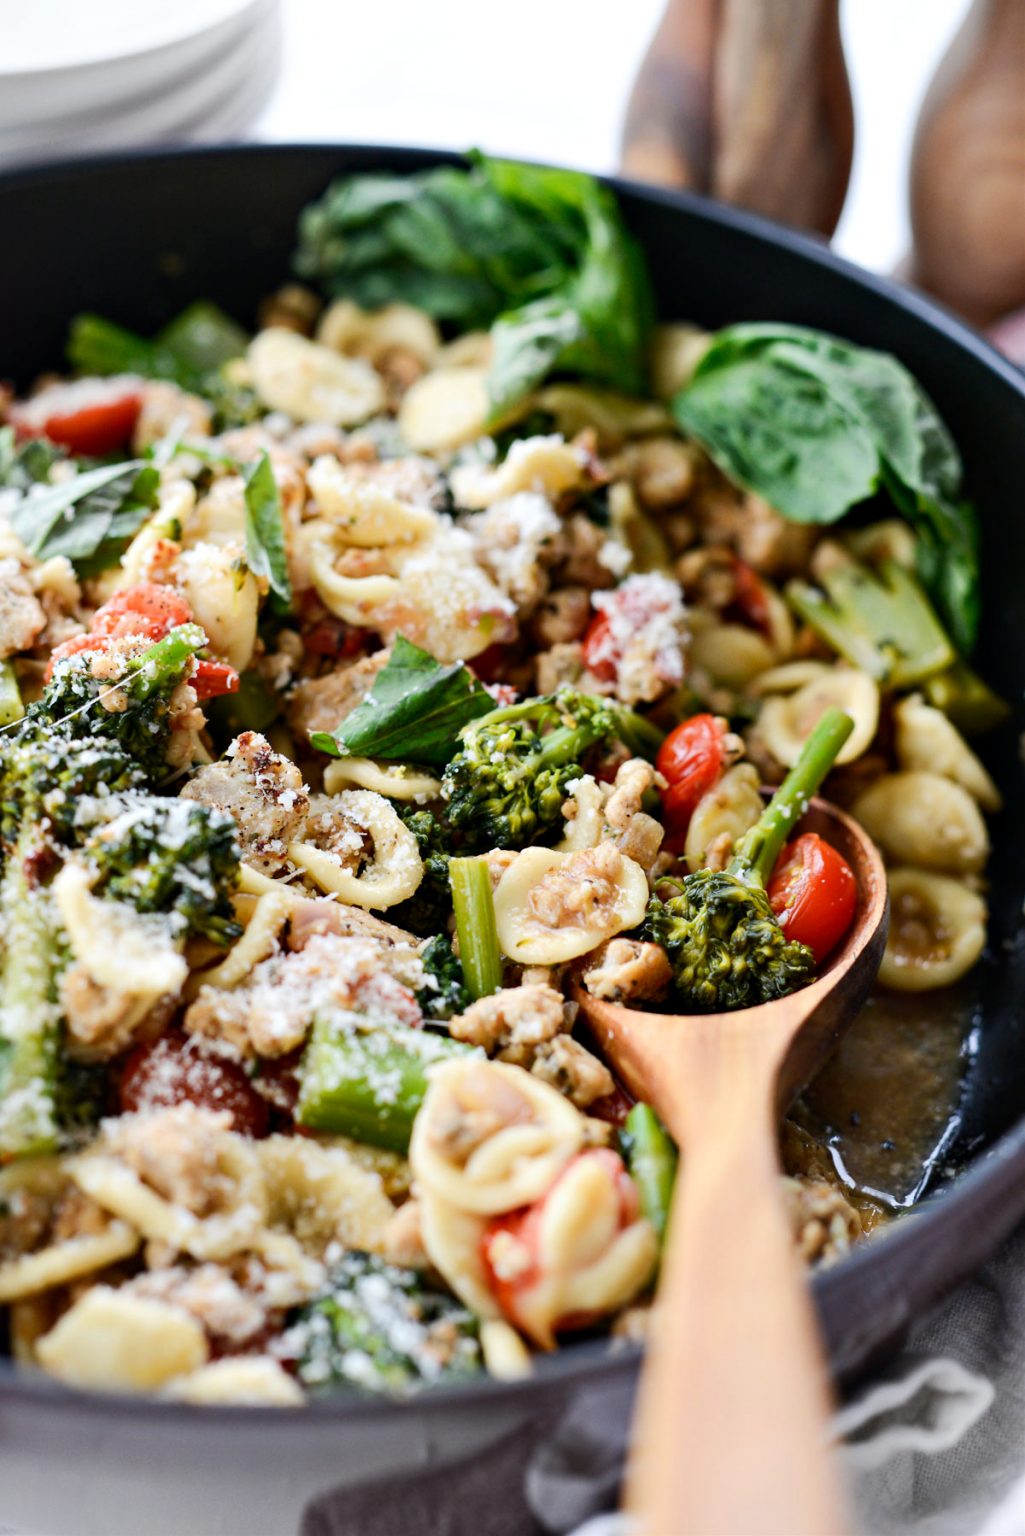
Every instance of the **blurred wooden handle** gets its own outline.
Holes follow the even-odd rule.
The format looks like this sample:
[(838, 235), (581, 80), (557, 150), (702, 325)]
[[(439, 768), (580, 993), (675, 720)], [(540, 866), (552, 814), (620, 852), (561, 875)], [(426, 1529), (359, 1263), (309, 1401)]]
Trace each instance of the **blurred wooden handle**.
[(838, 0), (670, 0), (631, 95), (623, 136), (622, 167), (628, 175), (706, 192), (796, 225), (830, 233), (838, 220), (846, 192), (853, 149), (853, 115), (839, 29)]
[(796, 1254), (780, 1186), (770, 1078), (755, 1074), (707, 1093), (708, 1128), (685, 1138), (684, 1175), (678, 1180), (648, 1360), (642, 1380), (627, 1487), (627, 1508), (638, 1517), (642, 1536), (842, 1536), (847, 1529), (844, 1497), (837, 1469), (825, 1439), (830, 1409), (828, 1379), (806, 1276)]

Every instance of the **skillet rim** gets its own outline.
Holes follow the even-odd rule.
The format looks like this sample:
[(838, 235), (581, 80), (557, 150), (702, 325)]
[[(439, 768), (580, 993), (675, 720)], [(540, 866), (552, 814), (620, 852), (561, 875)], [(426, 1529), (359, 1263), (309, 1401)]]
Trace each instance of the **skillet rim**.
[[(486, 1377), (397, 1401), (344, 1392), (308, 1402), (299, 1414), (294, 1408), (188, 1404), (126, 1394), (73, 1390), (39, 1373), (26, 1372), (0, 1356), (0, 1403), (81, 1412), (117, 1420), (127, 1415), (155, 1422), (280, 1431), (283, 1426), (374, 1418), (389, 1414), (420, 1414), (541, 1397), (557, 1389), (566, 1394), (587, 1382), (635, 1372), (644, 1352), (641, 1344), (610, 1343), (604, 1338), (579, 1341), (539, 1360), (533, 1377), (509, 1383)], [(987, 1209), (986, 1234), (981, 1243), (959, 1245), (968, 1256), (950, 1266), (954, 1276), (926, 1289), (926, 1306), (932, 1306), (991, 1252), (1025, 1213), (1025, 1109), (1021, 1116), (946, 1186), (861, 1245), (837, 1266), (812, 1275), (812, 1291), (821, 1311), (841, 1291), (863, 1287), (875, 1277), (877, 1252), (894, 1256), (890, 1267), (906, 1271), (919, 1251), (929, 1252), (930, 1235), (974, 1207)], [(822, 241), (758, 215), (695, 193), (663, 188), (612, 175), (597, 179), (638, 202), (674, 210), (786, 252), (825, 271), (935, 332), (992, 375), (1016, 398), (1025, 424), (1025, 375), (978, 332), (938, 302), (838, 256)], [(238, 161), (257, 164), (263, 156), (302, 159), (331, 156), (401, 162), (411, 170), (464, 161), (459, 151), (409, 145), (312, 140), (282, 143), (234, 143), (141, 148), (0, 170), (0, 191), (85, 179), (94, 171), (187, 162)], [(890, 1339), (908, 1326), (912, 1313), (890, 1289), (880, 1300), (891, 1304)], [(856, 1347), (850, 1373), (869, 1368), (873, 1354), (858, 1356)], [(842, 1379), (846, 1369), (842, 1354), (833, 1364)]]

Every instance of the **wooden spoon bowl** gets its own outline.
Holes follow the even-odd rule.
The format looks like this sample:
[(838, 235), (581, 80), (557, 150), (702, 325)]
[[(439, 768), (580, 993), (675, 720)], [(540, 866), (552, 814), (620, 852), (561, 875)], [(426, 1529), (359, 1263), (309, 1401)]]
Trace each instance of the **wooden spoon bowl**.
[(882, 958), (888, 923), (887, 879), (878, 850), (859, 826), (839, 809), (815, 799), (796, 831), (818, 833), (844, 856), (858, 880), (858, 904), (848, 933), (815, 982), (783, 999), (730, 1013), (678, 1016), (637, 1010), (594, 999), (578, 984), (575, 997), (604, 1052), (634, 1096), (654, 1107), (684, 1152), (684, 1175), (677, 1180), (648, 1358), (642, 1379), (628, 1482), (628, 1503), (646, 1536), (824, 1536), (844, 1529), (843, 1502), (825, 1441), (829, 1399), (827, 1377), (809, 1295), (793, 1246), (779, 1175), (777, 1129), (780, 1116), (830, 1054), (867, 997)]

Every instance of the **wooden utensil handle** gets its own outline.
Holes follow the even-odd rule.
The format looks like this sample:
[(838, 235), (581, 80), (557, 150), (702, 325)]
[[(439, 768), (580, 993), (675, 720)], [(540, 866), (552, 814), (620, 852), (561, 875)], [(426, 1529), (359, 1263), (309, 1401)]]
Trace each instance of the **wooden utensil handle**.
[(639, 1518), (643, 1536), (839, 1536), (847, 1529), (839, 1477), (824, 1438), (831, 1403), (810, 1295), (797, 1258), (782, 1196), (768, 1094), (764, 1106), (749, 1119), (746, 1136), (697, 1136), (677, 1183), (660, 1291), (672, 1304), (655, 1311), (651, 1357), (641, 1386), (626, 1506)]

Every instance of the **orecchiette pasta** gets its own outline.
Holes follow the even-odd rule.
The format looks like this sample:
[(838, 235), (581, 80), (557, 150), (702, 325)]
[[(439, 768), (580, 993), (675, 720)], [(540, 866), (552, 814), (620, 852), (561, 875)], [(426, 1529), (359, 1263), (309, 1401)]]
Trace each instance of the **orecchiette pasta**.
[(259, 333), (250, 344), (247, 357), (254, 389), (269, 408), (284, 412), (300, 421), (346, 426), (360, 423), (382, 408), (385, 402), (383, 383), (369, 363), (357, 358), (347, 358), (286, 328), (271, 327)]
[(429, 509), (401, 499), (380, 485), (347, 473), (337, 459), (322, 455), (313, 462), (306, 480), (321, 513), (330, 522), (342, 544), (368, 548), (410, 543), (428, 535), (438, 527), (438, 516)]
[(440, 350), (441, 340), (433, 320), (423, 312), (403, 303), (393, 303), (371, 311), (364, 310), (350, 300), (337, 300), (325, 310), (317, 325), (316, 338), (318, 343), (347, 355), (365, 357), (376, 366), (390, 351), (397, 350), (411, 354), (426, 367), (432, 366)]
[(123, 1221), (110, 1221), (104, 1231), (65, 1239), (34, 1253), (26, 1254), (0, 1264), (0, 1303), (6, 1303), (66, 1285), (102, 1270), (132, 1256), (141, 1245), (139, 1234)]
[(147, 918), (125, 903), (98, 899), (91, 894), (89, 873), (81, 862), (69, 858), (54, 883), (54, 897), (76, 960), (96, 985), (133, 1000), (133, 1018), (141, 1018), (159, 997), (180, 994), (188, 975), (188, 966), (171, 937), (166, 924), (158, 917)]
[(209, 543), (198, 543), (182, 553), (176, 564), (183, 592), (190, 605), (195, 621), (203, 627), (215, 652), (241, 672), (247, 667), (252, 657), (256, 639), (260, 592), (256, 579), (243, 560), (241, 547), (219, 546)]
[(691, 654), (693, 665), (708, 675), (713, 681), (734, 689), (743, 689), (778, 660), (778, 655), (763, 635), (752, 629), (738, 624), (713, 622), (695, 629), (692, 637)]
[(552, 499), (582, 484), (585, 476), (586, 460), (584, 454), (557, 435), (526, 438), (514, 443), (500, 466), (492, 469), (474, 465), (462, 466), (454, 470), (451, 479), (453, 494), (458, 505), (474, 510), (486, 508), (522, 492), (540, 492)]
[(518, 854), (500, 880), (494, 896), (497, 930), (502, 951), (511, 959), (530, 965), (560, 964), (579, 957), (619, 933), (642, 921), (648, 901), (648, 881), (643, 869), (608, 842), (593, 848), (571, 853), (533, 847)]
[(208, 1359), (208, 1345), (201, 1325), (185, 1311), (155, 1299), (127, 1295), (100, 1284), (84, 1292), (53, 1329), (37, 1341), (36, 1350), (40, 1362), (49, 1373), (71, 1386), (101, 1391), (152, 1390), (177, 1377), (198, 1370)]
[(384, 763), (363, 757), (347, 756), (330, 762), (324, 772), (324, 788), (327, 793), (336, 794), (352, 786), (375, 792), (389, 799), (404, 802), (421, 803), (438, 798), (441, 788), (440, 781), (429, 774), (411, 768), (407, 765)]
[(890, 898), (890, 928), (878, 979), (886, 986), (903, 991), (923, 991), (946, 986), (960, 979), (978, 960), (985, 946), (986, 908), (983, 898), (960, 882), (949, 877), (900, 866), (887, 872)]
[(538, 408), (553, 415), (559, 431), (570, 438), (587, 428), (596, 433), (600, 451), (614, 451), (626, 440), (671, 430), (671, 419), (667, 410), (656, 402), (642, 400), (610, 391), (566, 383), (548, 385), (538, 393), (536, 401)]
[(171, 1400), (199, 1405), (227, 1404), (258, 1407), (262, 1406), (289, 1407), (300, 1406), (304, 1400), (302, 1389), (278, 1362), (265, 1355), (222, 1359), (203, 1365), (188, 1374), (174, 1377), (164, 1389), (163, 1395)]
[(670, 323), (656, 326), (651, 349), (652, 384), (655, 395), (660, 399), (669, 401), (690, 379), (712, 341), (711, 334), (697, 326), (684, 323)]
[(332, 1241), (363, 1250), (379, 1250), (384, 1230), (395, 1209), (383, 1189), (380, 1175), (361, 1165), (341, 1146), (326, 1147), (301, 1137), (276, 1135), (258, 1143), (257, 1153), (265, 1184), (268, 1205), (267, 1218), (270, 1226), (296, 1235), (303, 1250), (321, 1255)]
[(415, 838), (383, 795), (367, 790), (345, 790), (333, 798), (337, 813), (367, 834), (372, 843), (372, 857), (357, 874), (345, 866), (338, 855), (305, 842), (294, 842), (289, 847), (289, 857), (309, 874), (322, 890), (333, 893), (351, 905), (381, 910), (394, 906), (415, 893), (423, 877), (423, 866)]
[(852, 668), (837, 666), (805, 683), (783, 697), (773, 695), (767, 698), (758, 721), (758, 732), (773, 756), (786, 767), (793, 766), (808, 735), (828, 708), (837, 707), (844, 710), (854, 721), (854, 729), (837, 756), (837, 764), (852, 762), (866, 751), (877, 731), (879, 715), (879, 692), (876, 684), (867, 674)]
[(436, 369), (412, 385), (404, 397), (398, 415), (398, 426), (410, 448), (425, 451), (456, 449), (482, 435), (490, 413), (486, 368), (472, 365), (454, 366), (450, 364)]
[(989, 835), (976, 803), (963, 787), (935, 773), (917, 770), (883, 775), (856, 799), (852, 813), (889, 858), (897, 862), (932, 870), (957, 874), (977, 873), (984, 866), (989, 850)]
[(757, 771), (749, 763), (738, 763), (727, 771), (716, 785), (701, 798), (694, 810), (688, 827), (684, 851), (687, 864), (692, 871), (705, 867), (713, 850), (728, 854), (739, 839), (758, 819), (764, 808)]
[(942, 775), (961, 785), (987, 811), (995, 812), (1001, 808), (1001, 796), (991, 776), (948, 717), (915, 694), (901, 700), (894, 706), (895, 743), (898, 762), (904, 770), (925, 770)]

